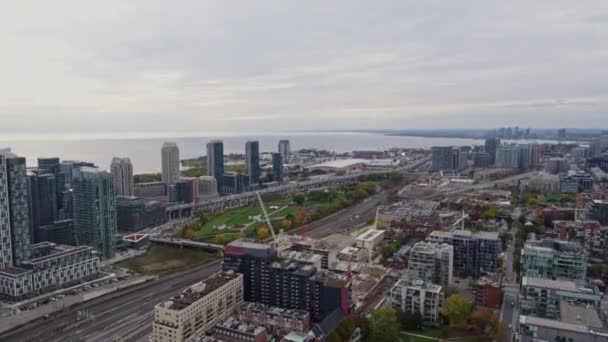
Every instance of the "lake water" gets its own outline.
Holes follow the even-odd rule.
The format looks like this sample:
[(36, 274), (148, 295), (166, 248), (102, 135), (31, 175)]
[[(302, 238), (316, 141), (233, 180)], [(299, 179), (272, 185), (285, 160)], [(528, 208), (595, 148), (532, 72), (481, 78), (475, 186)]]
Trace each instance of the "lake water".
[(337, 133), (325, 132), (323, 133), (302, 133), (250, 135), (233, 135), (225, 136), (213, 135), (197, 137), (159, 138), (151, 138), (71, 139), (53, 139), (37, 140), (3, 139), (0, 143), (0, 147), (10, 147), (14, 153), (27, 158), (28, 166), (35, 166), (37, 157), (59, 157), (63, 160), (75, 160), (90, 161), (104, 169), (108, 169), (112, 157), (129, 157), (132, 161), (135, 173), (159, 172), (161, 168), (161, 161), (160, 150), (164, 141), (174, 141), (179, 145), (181, 159), (198, 157), (205, 154), (205, 145), (210, 139), (223, 139), (225, 153), (244, 153), (245, 142), (249, 140), (258, 140), (260, 144), (260, 152), (276, 151), (279, 139), (289, 139), (292, 150), (307, 148), (324, 149), (340, 153), (366, 149), (375, 150), (383, 150), (395, 147), (406, 148), (429, 148), (433, 146), (454, 146), (477, 145), (483, 144), (483, 140), (475, 139), (447, 138), (435, 138), (404, 136), (394, 136), (370, 133)]

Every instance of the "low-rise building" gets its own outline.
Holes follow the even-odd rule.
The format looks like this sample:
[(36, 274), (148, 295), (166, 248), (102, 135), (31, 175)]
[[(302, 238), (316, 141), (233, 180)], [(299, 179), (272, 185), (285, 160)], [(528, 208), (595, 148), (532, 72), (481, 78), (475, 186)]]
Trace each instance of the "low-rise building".
[(439, 217), (437, 211), (439, 207), (439, 203), (434, 201), (428, 201), (421, 200), (417, 201), (405, 201), (396, 203), (383, 207), (378, 210), (378, 215), (377, 220), (378, 224), (378, 228), (384, 228), (390, 226), (392, 222), (404, 223), (416, 226), (419, 225), (430, 224), (434, 224), (439, 221)]
[(265, 342), (269, 339), (265, 328), (260, 326), (255, 325), (242, 322), (232, 317), (231, 317), (226, 320), (216, 325), (213, 331), (213, 337), (221, 341), (228, 342)]
[(365, 232), (357, 237), (356, 238), (356, 245), (357, 247), (366, 249), (370, 252), (375, 250), (383, 240), (385, 232), (384, 230), (369, 229)]
[(239, 321), (261, 326), (265, 328), (268, 334), (277, 337), (281, 337), (288, 334), (293, 331), (303, 333), (308, 332), (311, 328), (311, 321), (310, 312), (303, 310), (291, 309), (287, 309), (276, 307), (271, 307), (260, 303), (244, 302), (240, 304), (238, 311), (238, 317)]
[(116, 200), (117, 226), (118, 230), (127, 231), (138, 231), (148, 227), (160, 225), (167, 221), (166, 208), (166, 204), (160, 201), (152, 200), (147, 201), (141, 198), (136, 197), (118, 196), (117, 195)]
[(603, 225), (608, 225), (608, 200), (594, 199), (587, 202), (584, 210), (583, 217), (587, 220), (594, 220), (598, 221)]
[(551, 174), (542, 174), (531, 177), (527, 184), (527, 190), (544, 194), (548, 194), (558, 192), (560, 191), (560, 180), (559, 176)]
[(519, 341), (524, 342), (551, 341), (580, 342), (578, 341), (601, 342), (608, 342), (608, 331), (602, 323), (597, 312), (594, 308), (588, 308), (562, 303), (565, 307), (563, 312), (568, 313), (559, 319), (550, 319), (524, 315), (519, 315)]
[(570, 221), (556, 220), (553, 221), (554, 231), (556, 233), (560, 240), (568, 241), (569, 240), (578, 242), (588, 253), (590, 258), (604, 259), (608, 257), (608, 227), (603, 226), (597, 221), (582, 220), (576, 221)]
[(193, 285), (167, 301), (156, 305), (154, 316), (152, 340), (156, 342), (174, 342), (189, 341), (194, 336), (209, 332), (220, 322), (226, 319), (234, 312), (243, 301), (243, 275), (229, 271), (218, 273), (207, 279)]
[(31, 245), (32, 253), (32, 258), (21, 263), (19, 267), (8, 267), (0, 270), (0, 294), (15, 301), (43, 294), (49, 291), (72, 285), (83, 279), (97, 275), (99, 271), (99, 257), (93, 248), (85, 246), (76, 247), (59, 245), (48, 242)]
[(552, 280), (539, 278), (523, 277), (521, 282), (520, 305), (520, 310), (523, 315), (531, 315), (544, 318), (555, 319), (561, 317), (560, 306), (560, 302), (565, 301), (578, 304), (592, 306), (599, 310), (602, 295), (596, 287), (587, 287), (579, 285), (573, 281), (559, 280)]
[(408, 275), (411, 280), (421, 280), (428, 283), (437, 284), (446, 287), (453, 283), (453, 245), (421, 241), (415, 244), (410, 251), (410, 256), (408, 262)]
[(522, 276), (536, 278), (555, 279), (567, 279), (577, 281), (583, 281), (586, 279), (587, 265), (587, 253), (580, 245), (574, 242), (557, 240), (546, 238), (542, 240), (531, 240), (526, 243), (521, 251)]
[(476, 305), (485, 307), (493, 309), (499, 309), (502, 303), (501, 302), (502, 294), (500, 282), (499, 280), (492, 277), (481, 277), (472, 287), (472, 292), (474, 296), (474, 300)]
[(136, 183), (134, 186), (134, 196), (147, 199), (166, 199), (167, 193), (166, 184), (162, 182), (148, 182), (144, 183)]
[(430, 324), (440, 324), (440, 315), (444, 297), (441, 286), (434, 284), (427, 283), (421, 280), (417, 280), (409, 281), (401, 278), (393, 287), (390, 291), (390, 300), (393, 306), (397, 307), (406, 312), (414, 314), (419, 311), (425, 323)]

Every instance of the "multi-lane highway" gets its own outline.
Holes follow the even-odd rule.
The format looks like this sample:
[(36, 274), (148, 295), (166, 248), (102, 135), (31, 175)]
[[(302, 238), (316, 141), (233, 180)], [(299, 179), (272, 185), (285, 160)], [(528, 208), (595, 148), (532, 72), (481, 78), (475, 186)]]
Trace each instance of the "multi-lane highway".
[[(0, 340), (8, 342), (43, 341), (47, 342), (60, 341), (85, 341), (89, 342), (114, 341), (145, 341), (152, 330), (153, 309), (156, 304), (176, 294), (182, 289), (198, 281), (205, 279), (220, 269), (220, 260), (193, 269), (144, 284), (110, 294), (65, 310), (48, 319), (41, 319), (30, 322), (17, 329), (0, 336)], [(78, 322), (77, 317), (80, 310), (89, 311), (93, 319)]]

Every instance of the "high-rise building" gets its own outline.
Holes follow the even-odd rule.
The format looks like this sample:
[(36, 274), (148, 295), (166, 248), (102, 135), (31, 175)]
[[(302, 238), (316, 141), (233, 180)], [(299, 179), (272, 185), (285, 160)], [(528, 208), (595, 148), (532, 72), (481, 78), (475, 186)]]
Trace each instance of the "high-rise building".
[(278, 144), (278, 151), (281, 155), (284, 163), (289, 163), (290, 161), (290, 141), (288, 140), (280, 140)]
[(104, 259), (108, 259), (114, 256), (116, 248), (115, 242), (117, 230), (115, 199), (113, 189), (112, 177), (110, 173), (94, 168), (85, 167), (80, 169), (79, 176), (73, 180), (74, 212), (74, 227), (76, 242), (80, 245), (87, 245), (93, 247), (99, 251)]
[(58, 197), (56, 193), (57, 189), (55, 175), (51, 174), (40, 174), (36, 172), (30, 172), (28, 175), (28, 186), (30, 205), (30, 223), (32, 227), (35, 242), (41, 242), (47, 240), (40, 240), (38, 229), (42, 226), (52, 225), (54, 221), (59, 219), (58, 214), (58, 205), (57, 201)]
[(138, 231), (148, 227), (161, 225), (167, 221), (166, 214), (166, 204), (159, 201), (146, 201), (140, 198), (134, 197), (116, 196), (117, 229), (124, 231)]
[(492, 166), (491, 161), (490, 154), (486, 152), (477, 152), (473, 154), (473, 163), (474, 167), (481, 168), (488, 168), (491, 164)]
[(485, 152), (489, 154), (490, 160), (490, 165), (494, 165), (496, 162), (496, 158), (497, 150), (500, 145), (500, 139), (493, 137), (494, 138), (490, 138), (486, 139), (485, 144)]
[(256, 186), (260, 181), (260, 172), (259, 141), (247, 141), (246, 144), (245, 163), (246, 161), (246, 173), (249, 180), (250, 186)]
[(0, 216), (0, 269), (2, 269), (13, 266), (10, 218), (6, 213), (8, 213), (10, 209), (9, 190), (7, 170), (7, 165), (6, 154), (11, 152), (9, 149), (0, 150), (0, 213), (3, 213)]
[(452, 146), (433, 146), (432, 149), (432, 154), (431, 169), (436, 172), (443, 171), (456, 171), (460, 169), (460, 151)]
[(453, 280), (453, 248), (451, 245), (420, 241), (414, 245), (410, 252), (410, 256), (408, 260), (408, 275), (410, 280), (421, 280), (425, 282), (440, 285), (446, 288), (452, 284)]
[(1, 169), (0, 173), (5, 173), (6, 182), (8, 193), (8, 211), (2, 214), (8, 215), (10, 223), (10, 232), (12, 248), (12, 259), (13, 265), (19, 265), (29, 258), (30, 245), (32, 241), (30, 218), (30, 212), (29, 193), (26, 169), (26, 162), (25, 158), (19, 157), (7, 150), (2, 153), (4, 156), (4, 164)]
[(162, 166), (162, 182), (167, 185), (171, 185), (175, 183), (179, 177), (180, 167), (180, 159), (179, 148), (175, 142), (165, 142), (161, 148)]
[(272, 153), (272, 162), (273, 180), (279, 183), (283, 183), (284, 174), (283, 167), (283, 158), (281, 154), (279, 153)]
[(111, 172), (113, 178), (114, 194), (117, 196), (133, 196), (134, 194), (133, 167), (129, 158), (113, 158), (110, 166)]
[(558, 130), (557, 135), (559, 140), (565, 140), (567, 135), (567, 133), (566, 129), (562, 129), (564, 128)]
[(223, 142), (220, 140), (213, 140), (208, 142), (206, 146), (207, 152), (207, 164), (208, 176), (211, 176), (215, 178), (217, 182), (219, 192), (223, 192), (224, 159)]
[(496, 154), (496, 166), (501, 168), (518, 169), (520, 165), (520, 150), (518, 146), (513, 144), (514, 145), (503, 145), (498, 148)]

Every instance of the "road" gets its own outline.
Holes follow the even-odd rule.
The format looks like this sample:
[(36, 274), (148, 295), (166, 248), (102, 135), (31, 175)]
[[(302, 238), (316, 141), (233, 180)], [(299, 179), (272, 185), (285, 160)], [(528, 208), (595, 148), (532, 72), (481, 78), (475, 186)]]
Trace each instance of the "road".
[[(375, 218), (376, 211), (376, 207), (383, 202), (387, 196), (386, 192), (383, 191), (367, 198), (363, 201), (353, 206), (344, 209), (321, 219), (311, 223), (306, 226), (306, 236), (314, 238), (320, 238), (339, 231), (348, 230), (351, 228), (361, 226), (371, 219)], [(297, 231), (293, 233), (299, 233)]]
[[(111, 341), (120, 337), (122, 341), (145, 341), (152, 330), (154, 306), (176, 294), (182, 289), (208, 277), (220, 269), (220, 260), (202, 266), (141, 285), (113, 293), (67, 309), (57, 314), (51, 319), (46, 320), (42, 319), (30, 322), (23, 326), (0, 336), (0, 340), (7, 342), (43, 341), (47, 342), (60, 341), (83, 341), (92, 342)], [(78, 310), (86, 310), (94, 316), (93, 320), (77, 322), (77, 314)]]
[[(517, 228), (515, 224), (514, 224), (510, 232), (512, 236), (512, 239), (505, 253), (505, 257), (503, 262), (505, 273), (502, 286), (503, 292), (503, 303), (500, 320), (506, 333), (503, 342), (512, 341), (512, 334), (516, 331), (519, 314), (517, 307), (519, 295), (519, 286), (516, 275), (513, 271), (513, 259), (515, 236)], [(515, 223), (522, 212), (520, 208), (515, 208), (512, 216)], [(512, 328), (508, 328), (510, 324)]]

